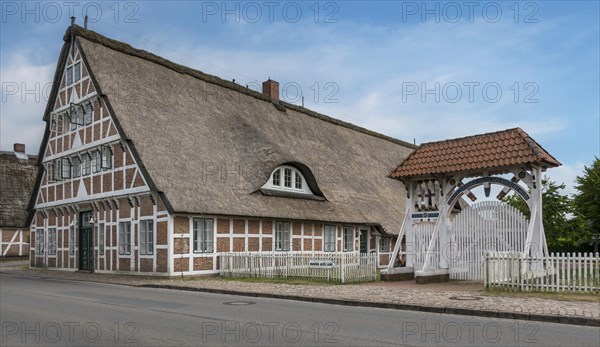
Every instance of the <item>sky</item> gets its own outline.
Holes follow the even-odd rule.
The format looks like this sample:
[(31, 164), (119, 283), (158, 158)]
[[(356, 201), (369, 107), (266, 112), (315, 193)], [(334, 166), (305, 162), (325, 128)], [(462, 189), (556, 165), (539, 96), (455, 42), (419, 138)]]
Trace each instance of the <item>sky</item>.
[(214, 1), (35, 1), (23, 2), (2, 0), (0, 10), (0, 76), (2, 87), (0, 126), (0, 149), (11, 150), (14, 142), (25, 143), (29, 153), (37, 154), (44, 130), (43, 114), (65, 32), (73, 15), (80, 26), (88, 13), (90, 29), (184, 65), (257, 89), (261, 82), (270, 78), (280, 81), (282, 99), (370, 129), (409, 142), (421, 143), (521, 127), (564, 165), (546, 172), (550, 179), (566, 185), (565, 194), (573, 194), (575, 177), (600, 154), (600, 1)]

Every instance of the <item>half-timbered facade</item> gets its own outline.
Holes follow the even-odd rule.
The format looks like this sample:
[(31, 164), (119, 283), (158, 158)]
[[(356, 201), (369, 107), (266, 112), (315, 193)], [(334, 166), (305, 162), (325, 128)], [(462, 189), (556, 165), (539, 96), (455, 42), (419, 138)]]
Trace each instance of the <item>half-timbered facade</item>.
[(52, 92), (44, 117), (46, 128), (39, 161), (42, 168), (31, 204), (31, 266), (73, 270), (165, 275), (210, 274), (219, 270), (219, 252), (371, 252), (379, 254), (380, 266), (387, 264), (404, 211), (403, 186), (385, 176), (413, 150), (412, 145), (279, 100), (277, 81), (264, 81), (262, 93), (174, 63), (74, 25), (66, 32)]

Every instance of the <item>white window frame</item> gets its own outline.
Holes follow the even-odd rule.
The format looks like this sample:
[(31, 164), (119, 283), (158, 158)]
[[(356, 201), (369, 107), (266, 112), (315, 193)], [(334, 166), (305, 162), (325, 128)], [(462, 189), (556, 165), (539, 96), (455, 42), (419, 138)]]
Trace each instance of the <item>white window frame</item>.
[(379, 241), (379, 252), (385, 253), (389, 253), (391, 250), (391, 239), (386, 237), (387, 238), (382, 237)]
[(54, 165), (55, 167), (54, 161), (50, 161), (46, 163), (46, 167), (47, 181), (51, 183), (54, 182), (55, 182), (55, 180), (54, 176), (55, 172)]
[(98, 251), (100, 256), (104, 256), (105, 252), (105, 224), (103, 223), (99, 223), (98, 226)]
[(74, 83), (73, 78), (73, 70), (74, 70), (73, 66), (70, 66), (66, 68), (66, 73), (65, 71), (66, 77), (66, 86), (69, 86)]
[(102, 159), (101, 166), (103, 170), (111, 169), (112, 167), (112, 162), (113, 154), (112, 150), (110, 146), (102, 146), (101, 149), (101, 157)]
[(82, 162), (80, 158), (81, 157), (76, 156), (72, 158), (72, 176), (73, 178), (77, 178), (82, 176)]
[(55, 256), (57, 251), (57, 233), (56, 228), (49, 228), (48, 231), (47, 255), (51, 256)]
[(53, 176), (54, 181), (60, 181), (63, 179), (62, 160), (60, 157), (59, 159), (56, 159), (55, 158), (53, 167), (54, 171)]
[[(215, 241), (214, 241), (216, 237), (215, 222), (214, 218), (193, 218), (193, 225), (192, 223), (193, 231), (193, 253), (215, 253)], [(206, 227), (210, 224), (210, 228)]]
[(102, 157), (101, 148), (99, 148), (96, 150), (91, 151), (91, 172), (94, 173), (101, 172), (102, 170)]
[(131, 222), (129, 221), (118, 222), (118, 235), (119, 255), (124, 255), (129, 256), (132, 254), (131, 243)]
[(355, 228), (350, 226), (344, 226), (343, 228), (342, 237), (343, 235), (342, 247), (344, 252), (353, 252), (355, 247)]
[(76, 229), (75, 225), (71, 225), (70, 227), (69, 225), (69, 246), (68, 244), (69, 250), (69, 255), (75, 255), (76, 235)]
[(73, 83), (75, 83), (81, 80), (81, 60), (73, 65)]
[(88, 153), (83, 153), (82, 156), (83, 156), (82, 165), (81, 176), (86, 176), (91, 174), (91, 155)]
[[(324, 225), (323, 228), (323, 251), (326, 252), (336, 252), (337, 250), (337, 226), (333, 225)], [(333, 245), (333, 247), (330, 246)]]
[(154, 255), (154, 219), (144, 219), (144, 220), (140, 220), (139, 225), (139, 245), (140, 255)]
[(291, 222), (279, 221), (275, 223), (275, 238), (274, 249), (277, 251), (291, 251)]
[(35, 246), (36, 256), (39, 256), (44, 255), (45, 249), (45, 230), (43, 229), (37, 229), (35, 235)]
[(83, 111), (84, 125), (90, 125), (93, 121), (93, 108), (90, 102), (88, 104), (83, 106)]
[[(307, 183), (306, 179), (297, 168), (287, 165), (282, 165), (273, 170), (268, 181), (261, 187), (264, 189), (304, 194), (308, 194), (312, 195), (313, 193)], [(290, 187), (286, 186), (286, 172), (290, 172)], [(297, 188), (298, 183), (300, 183), (300, 188)]]
[(71, 177), (71, 173), (72, 167), (70, 158), (62, 158), (62, 169), (61, 176), (62, 174), (62, 179), (70, 179)]

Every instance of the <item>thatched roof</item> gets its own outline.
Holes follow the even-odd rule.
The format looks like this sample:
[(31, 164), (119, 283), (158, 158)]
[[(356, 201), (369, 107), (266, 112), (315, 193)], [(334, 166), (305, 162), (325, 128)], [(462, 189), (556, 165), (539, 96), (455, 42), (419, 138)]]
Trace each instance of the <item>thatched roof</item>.
[[(72, 31), (101, 93), (105, 94), (122, 136), (129, 140), (152, 186), (162, 194), (171, 210), (180, 213), (210, 214), (265, 217), (353, 223), (369, 223), (381, 225), (386, 232), (397, 233), (404, 213), (404, 193), (402, 184), (385, 176), (414, 149), (412, 145), (297, 106), (282, 102), (275, 105), (264, 95), (238, 85), (168, 61), (157, 56), (76, 26)], [(306, 166), (312, 173), (325, 200), (264, 195), (260, 190), (274, 168), (285, 163), (299, 163), (298, 168)]]
[(34, 187), (37, 174), (37, 156), (28, 156), (28, 159), (19, 159), (14, 152), (4, 151), (0, 151), (0, 227), (8, 227), (23, 228), (27, 227), (27, 207)]

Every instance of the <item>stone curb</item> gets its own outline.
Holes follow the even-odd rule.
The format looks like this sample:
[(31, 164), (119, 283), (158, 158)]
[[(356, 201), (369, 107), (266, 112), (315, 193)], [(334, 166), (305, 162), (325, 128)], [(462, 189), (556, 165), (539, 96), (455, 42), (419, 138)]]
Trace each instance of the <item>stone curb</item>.
[(266, 293), (247, 292), (223, 289), (189, 287), (172, 285), (150, 284), (139, 284), (116, 282), (107, 282), (91, 279), (73, 279), (48, 276), (43, 275), (39, 276), (20, 273), (16, 274), (9, 271), (4, 271), (0, 270), (0, 273), (25, 277), (71, 281), (88, 282), (146, 288), (166, 289), (232, 295), (290, 300), (359, 307), (366, 307), (401, 310), (451, 314), (481, 317), (524, 320), (584, 326), (600, 327), (600, 319), (581, 317), (535, 314), (519, 312), (513, 312), (480, 310), (452, 307), (417, 305), (404, 303), (374, 302), (327, 298), (319, 298), (294, 295)]
[(327, 298), (319, 298), (282, 294), (247, 292), (231, 290), (208, 288), (201, 288), (170, 285), (150, 284), (143, 284), (141, 285), (133, 285), (137, 287), (167, 289), (189, 291), (233, 295), (281, 299), (310, 302), (349, 306), (366, 307), (415, 311), (483, 317), (506, 319), (513, 319), (574, 325), (600, 327), (600, 319), (581, 317), (535, 314), (515, 312), (476, 310), (452, 307), (430, 306), (376, 302)]

